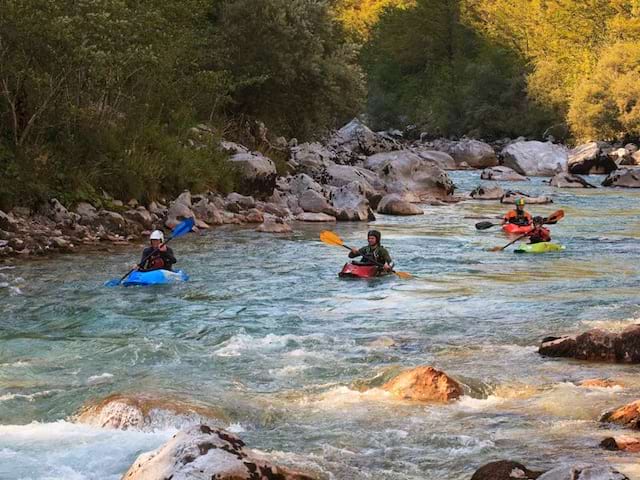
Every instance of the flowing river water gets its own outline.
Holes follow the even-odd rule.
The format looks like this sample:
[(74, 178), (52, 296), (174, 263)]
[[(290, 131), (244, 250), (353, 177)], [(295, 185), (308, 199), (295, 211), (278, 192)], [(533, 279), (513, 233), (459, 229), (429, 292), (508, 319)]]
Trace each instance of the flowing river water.
[[(535, 255), (489, 252), (485, 249), (509, 241), (497, 228), (479, 233), (473, 226), (481, 218), (492, 219), (506, 209), (495, 202), (468, 201), (448, 206), (424, 206), (425, 215), (412, 217), (381, 216), (369, 225), (379, 229), (399, 268), (416, 276), (406, 282), (395, 277), (365, 281), (338, 280), (337, 272), (346, 260), (346, 250), (322, 245), (317, 236), (326, 225), (297, 225), (294, 235), (282, 237), (257, 234), (251, 228), (225, 227), (174, 242), (180, 266), (192, 276), (188, 283), (164, 287), (104, 288), (101, 282), (120, 275), (137, 259), (140, 249), (120, 250), (112, 254), (79, 254), (34, 261), (15, 261), (0, 266), (0, 479), (119, 479), (140, 453), (159, 447), (175, 432), (170, 421), (148, 432), (107, 430), (73, 423), (70, 418), (84, 403), (118, 392), (176, 396), (223, 411), (223, 425), (240, 435), (249, 446), (271, 453), (277, 460), (334, 479), (468, 479), (480, 465), (498, 459), (516, 459), (531, 468), (547, 469), (562, 462), (593, 461), (613, 464), (633, 478), (640, 479), (635, 456), (602, 451), (597, 444), (613, 430), (598, 423), (600, 412), (640, 398), (639, 367), (541, 358), (536, 347), (545, 335), (577, 332), (597, 326), (618, 330), (640, 320), (639, 282), (640, 192), (614, 189), (556, 190), (538, 180), (502, 186), (554, 197), (553, 205), (529, 206), (535, 215), (563, 208), (567, 217), (552, 228), (553, 239), (567, 247), (565, 252)], [(402, 369), (427, 363), (443, 370), (464, 384), (466, 396), (449, 405), (428, 405), (397, 401), (376, 387)], [(332, 227), (352, 246), (365, 245), (367, 224), (339, 223)], [(574, 383), (591, 377), (620, 379), (626, 388), (584, 389)], [(451, 173), (460, 191), (468, 191), (478, 184), (478, 172)]]

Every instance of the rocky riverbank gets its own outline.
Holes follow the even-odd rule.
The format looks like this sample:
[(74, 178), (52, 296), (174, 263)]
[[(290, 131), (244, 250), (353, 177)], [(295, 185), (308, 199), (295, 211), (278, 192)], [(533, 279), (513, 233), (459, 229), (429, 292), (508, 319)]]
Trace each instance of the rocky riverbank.
[[(570, 150), (561, 145), (518, 139), (506, 139), (490, 144), (470, 139), (405, 142), (400, 132), (374, 132), (356, 119), (320, 143), (302, 143), (277, 139), (279, 154), (287, 156), (287, 174), (279, 175), (275, 162), (266, 156), (233, 142), (223, 141), (219, 146), (229, 154), (229, 162), (237, 167), (241, 180), (239, 191), (225, 196), (212, 192), (193, 194), (187, 191), (171, 201), (155, 201), (144, 207), (135, 200), (123, 201), (104, 194), (98, 206), (83, 202), (67, 207), (54, 198), (34, 210), (18, 207), (9, 212), (0, 212), (0, 257), (38, 255), (54, 252), (70, 252), (90, 246), (126, 244), (141, 239), (155, 228), (171, 228), (183, 218), (194, 217), (200, 230), (226, 224), (256, 224), (258, 232), (289, 233), (297, 222), (372, 221), (377, 213), (392, 215), (414, 215), (423, 213), (418, 203), (456, 202), (466, 197), (454, 196), (455, 186), (445, 171), (459, 169), (482, 169), (481, 179), (489, 181), (526, 181), (528, 176), (550, 176), (552, 185), (561, 188), (594, 187), (575, 174), (610, 173), (602, 185), (616, 187), (640, 187), (640, 171), (634, 169), (640, 162), (638, 147), (632, 144), (621, 147), (595, 142)], [(511, 203), (521, 192), (505, 192), (499, 187), (480, 186), (470, 194), (470, 198)], [(213, 134), (204, 126), (194, 128), (195, 138)], [(529, 198), (529, 203), (549, 203), (548, 197)]]

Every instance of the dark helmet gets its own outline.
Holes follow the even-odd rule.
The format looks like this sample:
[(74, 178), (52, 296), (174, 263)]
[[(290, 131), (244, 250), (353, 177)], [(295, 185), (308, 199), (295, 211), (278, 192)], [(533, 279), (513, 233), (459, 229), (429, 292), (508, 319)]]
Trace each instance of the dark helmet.
[(540, 216), (537, 216), (533, 217), (533, 223), (536, 225), (542, 225), (544, 222), (544, 218)]
[(368, 237), (372, 236), (376, 238), (377, 241), (376, 244), (380, 244), (381, 237), (381, 233), (379, 231), (375, 230), (370, 230), (367, 235), (367, 237)]

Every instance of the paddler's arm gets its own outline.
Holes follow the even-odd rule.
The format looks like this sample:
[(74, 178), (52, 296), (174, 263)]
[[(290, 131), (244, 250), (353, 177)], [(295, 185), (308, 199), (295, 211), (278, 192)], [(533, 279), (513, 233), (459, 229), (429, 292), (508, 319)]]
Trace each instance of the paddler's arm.
[(164, 246), (164, 247), (160, 249), (162, 257), (165, 262), (165, 264), (170, 265), (177, 263), (177, 261), (175, 257), (171, 248)]
[(362, 248), (360, 249), (352, 248), (348, 255), (350, 259), (351, 258), (356, 258), (364, 255), (364, 253)]
[(387, 249), (383, 247), (380, 247), (381, 259), (383, 260), (384, 264), (384, 268), (387, 272), (393, 269), (393, 262)]

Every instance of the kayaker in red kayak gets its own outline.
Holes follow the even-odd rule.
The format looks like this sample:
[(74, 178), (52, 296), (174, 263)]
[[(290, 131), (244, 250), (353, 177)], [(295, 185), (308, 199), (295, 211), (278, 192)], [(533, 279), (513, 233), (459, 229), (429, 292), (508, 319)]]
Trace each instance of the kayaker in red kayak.
[(526, 234), (530, 239), (529, 243), (532, 244), (551, 241), (550, 230), (543, 226), (545, 219), (539, 216), (533, 217), (533, 229)]
[(532, 217), (529, 213), (524, 210), (525, 202), (524, 198), (518, 198), (515, 203), (515, 209), (508, 212), (504, 215), (503, 220), (503, 224), (509, 224), (507, 223), (515, 224), (519, 226), (526, 226), (531, 225), (532, 221)]
[(154, 230), (150, 236), (150, 246), (144, 249), (140, 263), (136, 266), (136, 270), (141, 271), (149, 271), (161, 269), (168, 270), (172, 270), (172, 265), (176, 263), (177, 261), (173, 253), (172, 249), (163, 244), (164, 242), (164, 236), (163, 232), (159, 230)]
[(356, 258), (362, 256), (365, 262), (371, 264), (383, 264), (382, 268), (386, 271), (391, 271), (393, 268), (393, 263), (389, 253), (380, 243), (381, 235), (379, 231), (375, 230), (372, 230), (367, 233), (368, 239), (368, 245), (362, 248), (358, 249), (353, 248), (349, 254), (349, 258)]

